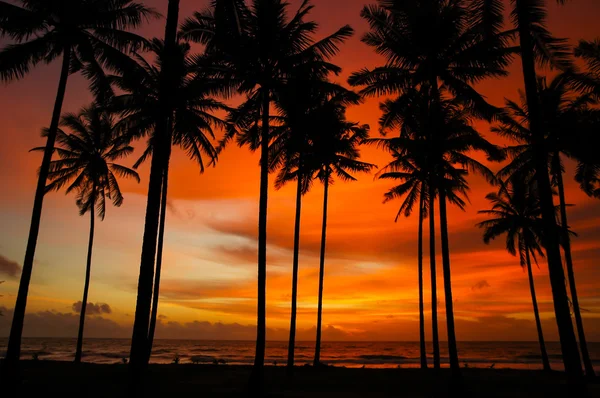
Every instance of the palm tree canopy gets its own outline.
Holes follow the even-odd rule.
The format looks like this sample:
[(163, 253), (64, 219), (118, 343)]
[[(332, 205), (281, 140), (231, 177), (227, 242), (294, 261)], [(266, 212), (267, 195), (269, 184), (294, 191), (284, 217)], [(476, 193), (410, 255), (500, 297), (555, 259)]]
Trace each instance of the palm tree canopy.
[(512, 49), (507, 47), (508, 33), (501, 33), (503, 5), (501, 0), (449, 1), (431, 0), (399, 1), (379, 0), (376, 5), (365, 6), (361, 14), (371, 27), (362, 40), (387, 60), (385, 65), (372, 69), (363, 69), (352, 74), (349, 80), (351, 85), (364, 87), (362, 93), (366, 95), (379, 95), (400, 94), (413, 87), (423, 84), (431, 85), (441, 83), (441, 88), (486, 118), (491, 118), (499, 110), (486, 102), (470, 85), (489, 77), (501, 77), (507, 74), (505, 69), (510, 61)]
[[(230, 110), (226, 105), (213, 97), (220, 90), (221, 84), (218, 80), (213, 79), (196, 66), (195, 60), (197, 56), (190, 54), (190, 44), (181, 42), (172, 56), (173, 64), (169, 98), (172, 128), (172, 143), (182, 148), (190, 158), (199, 164), (201, 173), (205, 170), (205, 156), (213, 166), (218, 159), (218, 153), (212, 142), (215, 138), (215, 129), (230, 130), (232, 126), (214, 114)], [(151, 42), (151, 48), (157, 60), (152, 64), (139, 55), (134, 56), (136, 63), (119, 76), (111, 76), (111, 82), (125, 93), (112, 98), (110, 105), (111, 110), (118, 111), (123, 117), (119, 124), (127, 131), (130, 138), (138, 138), (149, 136), (147, 149), (134, 167), (137, 167), (151, 155), (153, 150), (153, 136), (161, 104), (159, 99), (161, 90), (160, 77), (164, 54), (164, 41), (155, 38)]]
[(0, 37), (9, 37), (13, 42), (0, 51), (0, 80), (7, 81), (21, 78), (27, 74), (32, 67), (41, 62), (50, 63), (63, 54), (66, 48), (71, 48), (70, 73), (80, 72), (91, 81), (91, 90), (99, 97), (110, 95), (112, 91), (103, 69), (118, 70), (132, 62), (125, 53), (144, 47), (146, 43), (145, 39), (126, 30), (140, 26), (145, 20), (158, 15), (155, 11), (131, 0), (19, 0), (21, 7), (0, 0)]
[[(571, 49), (568, 44), (568, 40), (563, 38), (555, 38), (546, 27), (547, 17), (546, 0), (530, 0), (519, 2), (517, 6), (517, 0), (511, 0), (512, 7), (511, 14), (511, 19), (515, 27), (519, 26), (521, 21), (526, 22), (529, 26), (528, 33), (531, 37), (535, 60), (541, 65), (565, 71), (573, 68), (571, 57)], [(563, 3), (568, 0), (557, 0), (558, 3)]]
[[(209, 9), (197, 13), (183, 23), (181, 37), (206, 44), (206, 54), (202, 59), (203, 65), (211, 67), (213, 74), (230, 82), (230, 93), (236, 92), (244, 95), (247, 100), (238, 109), (232, 119), (246, 136), (237, 138), (240, 145), (249, 144), (252, 150), (258, 148), (259, 137), (247, 137), (259, 133), (258, 122), (263, 94), (271, 99), (274, 91), (285, 89), (285, 85), (298, 73), (298, 68), (310, 70), (315, 79), (324, 79), (331, 73), (339, 74), (341, 69), (327, 61), (339, 51), (339, 45), (353, 34), (353, 29), (347, 25), (318, 41), (313, 38), (319, 25), (305, 19), (313, 7), (308, 0), (303, 1), (295, 13), (290, 17), (288, 12), (289, 4), (282, 0), (253, 0), (249, 6), (242, 0), (230, 0), (228, 1), (214, 1)], [(229, 134), (225, 140), (233, 138), (234, 134)]]
[(307, 162), (310, 173), (310, 180), (318, 179), (323, 183), (333, 184), (335, 176), (343, 181), (353, 181), (357, 179), (352, 175), (359, 172), (369, 172), (377, 166), (359, 160), (360, 154), (359, 146), (369, 138), (369, 125), (347, 120), (346, 111), (348, 105), (355, 104), (358, 100), (354, 93), (350, 91), (337, 94), (320, 102), (311, 114), (310, 119), (312, 125), (309, 154)]
[(318, 139), (317, 134), (326, 134), (321, 126), (327, 122), (326, 118), (331, 117), (331, 102), (340, 107), (360, 104), (360, 98), (357, 94), (327, 80), (320, 80), (309, 73), (305, 75), (300, 72), (288, 81), (284, 88), (274, 92), (275, 105), (277, 114), (272, 132), (272, 136), (269, 154), (269, 164), (271, 172), (280, 169), (275, 184), (277, 190), (290, 181), (296, 181), (300, 175), (303, 179), (302, 184), (302, 194), (308, 193), (313, 181), (312, 176), (315, 170), (310, 169), (320, 165), (311, 165), (311, 152)]
[[(113, 205), (120, 206), (123, 202), (123, 197), (116, 177), (133, 178), (139, 183), (139, 176), (135, 171), (115, 162), (134, 152), (132, 147), (123, 142), (114, 119), (111, 115), (103, 111), (96, 104), (82, 109), (79, 114), (64, 114), (60, 124), (72, 132), (68, 133), (59, 128), (57, 134), (57, 144), (54, 150), (58, 155), (59, 159), (50, 162), (49, 183), (45, 191), (59, 190), (66, 186), (66, 194), (76, 190), (77, 196), (76, 202), (82, 215), (94, 209), (100, 217), (104, 219), (106, 208), (106, 198), (112, 201)], [(36, 151), (43, 151), (45, 148), (35, 148)]]
[(479, 211), (480, 214), (484, 214), (490, 218), (477, 224), (477, 226), (484, 229), (483, 239), (486, 244), (502, 235), (506, 235), (506, 250), (514, 256), (519, 255), (521, 267), (526, 267), (526, 250), (528, 250), (535, 260), (536, 255), (543, 256), (541, 244), (542, 239), (543, 227), (538, 196), (534, 189), (534, 185), (528, 184), (522, 179), (515, 178), (506, 183), (502, 183), (498, 192), (489, 193), (486, 197), (492, 205), (492, 209)]
[(500, 171), (499, 175), (504, 177), (519, 174), (526, 178), (533, 175), (533, 151), (541, 151), (547, 154), (552, 174), (555, 178), (560, 173), (564, 172), (560, 155), (564, 155), (577, 161), (576, 179), (586, 193), (592, 196), (600, 174), (600, 163), (587, 144), (597, 134), (600, 118), (600, 112), (593, 106), (598, 102), (590, 93), (580, 94), (573, 90), (572, 77), (568, 72), (559, 75), (549, 82), (544, 78), (538, 78), (538, 90), (543, 116), (543, 127), (544, 135), (543, 148), (534, 147), (534, 141), (529, 126), (529, 113), (526, 100), (521, 92), (521, 104), (507, 100), (505, 113), (500, 117), (500, 123), (492, 128), (493, 131), (516, 142), (516, 144), (507, 148), (506, 151), (512, 161)]
[(597, 97), (600, 97), (600, 38), (590, 41), (581, 40), (574, 51), (574, 56), (583, 61), (585, 68), (583, 72), (575, 73), (574, 83), (577, 88), (585, 92), (590, 92)]

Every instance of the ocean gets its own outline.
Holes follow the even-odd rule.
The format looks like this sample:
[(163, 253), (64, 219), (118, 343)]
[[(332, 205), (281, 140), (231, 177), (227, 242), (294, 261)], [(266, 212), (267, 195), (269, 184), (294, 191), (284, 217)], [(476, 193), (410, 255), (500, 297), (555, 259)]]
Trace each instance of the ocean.
[[(419, 344), (414, 342), (322, 342), (321, 358), (324, 363), (336, 366), (377, 368), (418, 367), (420, 363), (419, 356)], [(253, 363), (254, 351), (254, 342), (250, 341), (155, 340), (151, 362), (167, 364), (177, 360), (181, 363), (248, 365)], [(541, 369), (538, 342), (458, 342), (461, 367), (485, 367), (523, 369)], [(40, 360), (71, 361), (74, 357), (76, 339), (68, 338), (24, 338), (22, 345), (22, 359), (31, 359), (36, 357)], [(84, 344), (83, 361), (105, 364), (122, 363), (129, 357), (130, 339), (85, 339)], [(267, 343), (265, 364), (270, 365), (285, 366), (287, 355), (287, 342), (272, 341)], [(297, 365), (312, 364), (314, 353), (314, 342), (297, 342), (295, 357)], [(548, 342), (547, 347), (552, 367), (558, 371), (562, 368), (559, 342)], [(594, 363), (594, 367), (600, 371), (600, 343), (589, 343), (589, 350)], [(442, 366), (448, 366), (448, 357), (446, 344), (442, 341), (441, 348)], [(6, 350), (7, 338), (0, 339), (0, 355), (3, 357)], [(428, 363), (432, 364), (432, 347), (428, 343)]]

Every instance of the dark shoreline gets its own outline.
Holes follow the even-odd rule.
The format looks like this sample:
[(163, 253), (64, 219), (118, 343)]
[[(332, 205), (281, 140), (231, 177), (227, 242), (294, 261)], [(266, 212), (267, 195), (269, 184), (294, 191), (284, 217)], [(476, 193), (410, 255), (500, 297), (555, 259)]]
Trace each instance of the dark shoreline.
[[(308, 366), (296, 367), (294, 380), (287, 379), (284, 366), (267, 366), (265, 370), (265, 383), (268, 396), (277, 397), (442, 397), (450, 396), (471, 397), (600, 397), (600, 384), (596, 382), (587, 384), (587, 392), (579, 391), (569, 384), (563, 372), (545, 373), (541, 371), (505, 369), (462, 369), (463, 379), (461, 391), (454, 390), (449, 369), (423, 371), (419, 369), (382, 369), (330, 367), (315, 368)], [(19, 396), (40, 396), (117, 397), (126, 396), (128, 369), (124, 364), (103, 365), (87, 363), (79, 365), (69, 362), (40, 361), (22, 361), (20, 366), (22, 382), (19, 388)], [(149, 368), (143, 397), (233, 397), (244, 396), (243, 392), (251, 370), (251, 366), (174, 364), (170, 365), (151, 364)]]

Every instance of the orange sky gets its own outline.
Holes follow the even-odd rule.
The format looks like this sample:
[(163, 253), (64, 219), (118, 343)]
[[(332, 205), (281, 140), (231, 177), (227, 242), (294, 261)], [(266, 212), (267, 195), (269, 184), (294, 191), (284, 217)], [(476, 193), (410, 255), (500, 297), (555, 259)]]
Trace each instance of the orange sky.
[[(232, 146), (221, 156), (218, 166), (201, 176), (196, 166), (177, 150), (172, 161), (161, 301), (158, 337), (213, 338), (253, 338), (255, 317), (256, 246), (259, 175), (258, 156)], [(355, 183), (335, 183), (330, 192), (324, 311), (325, 340), (418, 340), (416, 250), (417, 217), (394, 221), (398, 203), (382, 204), (382, 196), (390, 182), (373, 181), (373, 175), (360, 175)], [(450, 243), (458, 340), (532, 340), (536, 338), (526, 274), (516, 260), (504, 251), (503, 239), (486, 247), (475, 224), (480, 220), (476, 211), (489, 207), (483, 196), (493, 190), (481, 178), (471, 177), (470, 204), (465, 212), (451, 207), (449, 215)], [(19, 279), (10, 271), (22, 261), (40, 155), (26, 152), (31, 148), (43, 144), (39, 129), (49, 123), (57, 82), (58, 64), (37, 67), (26, 79), (0, 88), (0, 187), (0, 280), (7, 280), (0, 287), (0, 306), (6, 314), (0, 318), (0, 336), (7, 336)], [(54, 192), (46, 197), (29, 299), (25, 336), (76, 336), (76, 320), (72, 304), (81, 300), (89, 218), (79, 217), (73, 198)], [(125, 202), (121, 208), (107, 208), (107, 219), (97, 227), (89, 302), (110, 304), (111, 312), (90, 315), (86, 335), (130, 337), (136, 291), (148, 172), (144, 167), (141, 184), (123, 182)], [(289, 322), (295, 188), (291, 186), (269, 193), (268, 302), (268, 339), (285, 339)], [(569, 208), (570, 224), (579, 235), (573, 243), (576, 273), (588, 340), (600, 342), (600, 269), (596, 263), (600, 250), (600, 202), (587, 199), (568, 175), (567, 180), (567, 201), (577, 206)], [(316, 184), (303, 203), (298, 314), (299, 339), (313, 339), (316, 315), (322, 187)], [(383, 62), (359, 39), (368, 26), (358, 15), (365, 0), (312, 0), (316, 7), (310, 16), (320, 23), (322, 36), (349, 22), (357, 32), (334, 61), (345, 69), (338, 80), (343, 83), (352, 71)], [(597, 20), (600, 4), (597, 0), (578, 0), (564, 7), (550, 6), (549, 26), (557, 36), (591, 39), (600, 35)], [(546, 265), (541, 263), (534, 276), (547, 339), (557, 339)], [(516, 98), (520, 83), (519, 64), (514, 63), (509, 79), (484, 81), (479, 88), (495, 105), (502, 105), (504, 97)], [(76, 75), (69, 80), (64, 111), (76, 111), (91, 100), (84, 78)], [(349, 119), (371, 125), (373, 137), (377, 135), (378, 99), (371, 99), (349, 110)], [(362, 149), (363, 159), (383, 167), (388, 157), (373, 148)], [(209, 2), (181, 0), (182, 19)], [(142, 28), (146, 36), (162, 35), (164, 19)], [(439, 272), (440, 326), (444, 330), (442, 276)], [(500, 142), (483, 122), (477, 126), (492, 142)], [(167, 1), (149, 0), (145, 2), (164, 13)], [(132, 165), (135, 156), (125, 161)], [(300, 0), (291, 0), (294, 8)]]

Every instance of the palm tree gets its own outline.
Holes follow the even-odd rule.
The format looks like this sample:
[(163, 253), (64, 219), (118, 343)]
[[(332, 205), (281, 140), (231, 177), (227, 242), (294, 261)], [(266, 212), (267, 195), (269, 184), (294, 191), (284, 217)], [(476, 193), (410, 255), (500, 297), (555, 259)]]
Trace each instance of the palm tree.
[[(124, 201), (116, 176), (133, 178), (139, 182), (139, 177), (136, 171), (114, 162), (134, 152), (132, 148), (121, 139), (116, 123), (111, 115), (101, 110), (96, 103), (82, 109), (79, 114), (67, 114), (63, 116), (61, 124), (73, 132), (68, 134), (59, 128), (57, 132), (57, 145), (54, 149), (60, 159), (50, 162), (47, 191), (59, 190), (66, 186), (66, 193), (77, 192), (77, 205), (82, 216), (90, 212), (90, 229), (85, 280), (75, 358), (76, 363), (81, 363), (84, 326), (90, 279), (94, 235), (95, 211), (103, 221), (106, 210), (106, 199), (112, 200), (113, 205), (119, 207)], [(43, 147), (34, 150), (45, 151)]]
[(322, 101), (314, 110), (309, 119), (313, 129), (311, 133), (311, 144), (307, 161), (310, 171), (309, 182), (318, 179), (324, 184), (323, 215), (320, 254), (319, 287), (316, 339), (314, 366), (320, 365), (323, 297), (326, 245), (327, 216), (329, 193), (329, 186), (334, 183), (334, 176), (344, 181), (355, 181), (354, 173), (371, 171), (375, 166), (369, 163), (359, 161), (360, 155), (358, 147), (368, 138), (369, 126), (346, 120), (346, 109), (348, 105), (359, 103), (357, 98), (353, 92), (342, 92)]
[[(499, 156), (499, 151), (493, 146), (485, 141), (470, 125), (470, 116), (455, 103), (445, 101), (436, 107), (444, 112), (444, 119), (440, 121), (433, 120), (432, 116), (424, 117), (432, 108), (429, 96), (422, 93), (415, 103), (406, 109), (408, 113), (403, 119), (401, 136), (396, 138), (371, 140), (390, 152), (394, 159), (382, 172), (381, 177), (401, 180), (402, 184), (393, 188), (386, 195), (386, 200), (406, 196), (399, 213), (403, 213), (408, 217), (416, 203), (425, 201), (425, 195), (428, 196), (427, 206), (433, 218), (431, 210), (437, 194), (440, 198), (440, 220), (443, 256), (445, 296), (447, 313), (453, 313), (450, 279), (450, 269), (447, 226), (445, 208), (446, 200), (464, 210), (466, 202), (460, 197), (466, 197), (468, 186), (465, 178), (470, 170), (483, 174), (489, 179), (493, 178), (490, 171), (485, 166), (462, 154), (473, 149), (483, 150), (490, 155)], [(449, 339), (453, 339), (453, 314), (447, 318)], [(437, 299), (434, 293), (436, 281), (432, 278), (432, 299)], [(438, 129), (435, 134), (428, 133), (433, 125)], [(431, 225), (430, 236), (435, 234), (435, 228)], [(431, 272), (435, 274), (435, 262)], [(432, 307), (435, 315), (437, 307)], [(434, 325), (438, 318), (434, 315)], [(434, 239), (430, 247), (435, 246)], [(432, 251), (431, 257), (435, 256)]]
[[(324, 114), (325, 110), (332, 112), (338, 111), (331, 106), (343, 107), (360, 102), (360, 97), (354, 93), (326, 80), (315, 79), (309, 72), (300, 70), (286, 85), (285, 89), (275, 93), (277, 106), (279, 110), (281, 127), (275, 127), (273, 132), (274, 136), (269, 156), (272, 171), (281, 165), (275, 185), (278, 190), (291, 180), (297, 182), (293, 267), (292, 298), (287, 370), (289, 376), (293, 376), (295, 345), (299, 248), (301, 204), (301, 197), (308, 192), (315, 178), (315, 174), (321, 166), (314, 161), (314, 143), (319, 141), (318, 134), (332, 134), (328, 132), (324, 133), (318, 126), (322, 126), (327, 117), (331, 118), (332, 115)], [(302, 72), (308, 72), (305, 76)]]
[[(180, 42), (176, 52), (172, 53), (173, 71), (174, 77), (170, 88), (174, 99), (168, 124), (167, 133), (173, 144), (181, 147), (194, 162), (198, 163), (202, 174), (207, 164), (216, 165), (218, 154), (210, 141), (215, 139), (214, 128), (228, 129), (230, 125), (212, 113), (230, 110), (227, 106), (213, 98), (212, 94), (220, 89), (220, 82), (203, 75), (195, 63), (196, 56), (190, 53), (190, 44)], [(157, 60), (152, 65), (139, 55), (134, 56), (138, 63), (133, 68), (122, 75), (113, 77), (112, 83), (126, 93), (115, 97), (111, 100), (110, 108), (119, 112), (123, 117), (119, 123), (128, 133), (130, 140), (149, 135), (147, 148), (134, 166), (135, 169), (152, 155), (154, 138), (153, 134), (156, 130), (156, 116), (159, 112), (160, 100), (160, 77), (165, 48), (164, 43), (157, 38), (151, 41), (151, 48)], [(164, 157), (158, 241), (151, 313), (148, 336), (148, 356), (152, 347), (157, 318), (164, 237), (166, 218), (170, 148), (166, 148)], [(204, 161), (203, 156), (208, 157), (208, 162)]]
[[(308, 168), (307, 159), (310, 155), (310, 140), (315, 128), (320, 122), (312, 117), (319, 105), (325, 100), (336, 93), (345, 92), (342, 87), (324, 80), (315, 79), (310, 70), (304, 71), (300, 67), (295, 75), (289, 79), (284, 89), (275, 91), (275, 102), (279, 115), (279, 126), (273, 126), (271, 133), (273, 137), (269, 152), (270, 170), (280, 169), (275, 184), (275, 188), (279, 189), (292, 180), (297, 182), (292, 273), (292, 283), (290, 329), (288, 349), (287, 373), (290, 378), (293, 374), (295, 347), (297, 300), (300, 233), (300, 223), (302, 198), (309, 190), (312, 184), (311, 173)], [(358, 103), (358, 96), (353, 96), (352, 100)]]
[(433, 127), (439, 130), (432, 134), (433, 140), (432, 146), (433, 158), (432, 171), (436, 177), (439, 195), (439, 212), (444, 280), (445, 299), (449, 345), (450, 363), (455, 372), (458, 372), (458, 361), (454, 328), (453, 312), (448, 231), (446, 204), (447, 200), (453, 201), (449, 194), (454, 190), (462, 191), (467, 189), (466, 182), (459, 185), (454, 182), (462, 178), (470, 171), (483, 175), (489, 182), (494, 182), (495, 178), (491, 171), (485, 166), (468, 155), (473, 150), (483, 151), (488, 157), (488, 161), (500, 161), (503, 157), (501, 151), (495, 146), (490, 143), (472, 127), (472, 117), (465, 110), (450, 103), (443, 103), (435, 107), (442, 112), (440, 119), (436, 120), (434, 115)]
[(212, 64), (217, 75), (226, 77), (238, 93), (245, 95), (249, 99), (240, 108), (235, 118), (237, 125), (254, 137), (240, 139), (239, 143), (249, 143), (251, 150), (260, 150), (261, 158), (258, 240), (257, 340), (255, 358), (250, 387), (254, 393), (262, 388), (265, 347), (266, 317), (266, 238), (270, 131), (270, 106), (274, 91), (285, 85), (287, 79), (299, 65), (312, 65), (313, 71), (320, 71), (322, 77), (330, 72), (339, 73), (339, 68), (325, 61), (340, 51), (338, 45), (353, 33), (351, 26), (346, 26), (317, 42), (312, 37), (317, 29), (317, 23), (304, 20), (312, 8), (308, 0), (304, 0), (292, 18), (288, 17), (288, 3), (282, 0), (252, 0), (250, 7), (242, 0), (214, 1), (210, 9), (197, 13), (182, 26), (182, 37), (205, 44), (207, 51), (207, 64)]
[(157, 16), (155, 12), (139, 3), (128, 0), (97, 1), (93, 0), (19, 0), (22, 7), (0, 0), (0, 37), (9, 37), (13, 42), (0, 51), (0, 80), (9, 81), (24, 78), (32, 67), (42, 62), (50, 63), (62, 55), (62, 64), (57, 93), (37, 184), (27, 245), (6, 355), (6, 361), (17, 362), (20, 356), (20, 345), (27, 299), (39, 229), (44, 194), (69, 74), (81, 71), (90, 81), (90, 89), (101, 99), (111, 92), (110, 86), (105, 78), (103, 68), (117, 70), (130, 61), (125, 53), (144, 46), (145, 39), (125, 30), (137, 27), (150, 17)]
[(160, 213), (162, 188), (165, 174), (166, 164), (171, 148), (171, 141), (169, 126), (172, 115), (173, 103), (176, 99), (174, 91), (179, 77), (175, 70), (178, 57), (177, 33), (179, 10), (179, 0), (169, 0), (165, 31), (164, 50), (159, 78), (158, 108), (156, 116), (156, 124), (153, 136), (153, 153), (151, 164), (142, 248), (139, 279), (130, 358), (131, 377), (131, 388), (136, 389), (148, 362), (149, 345), (148, 341), (153, 289), (153, 281)]
[[(402, 180), (401, 184), (394, 187), (384, 194), (384, 203), (397, 198), (405, 197), (396, 215), (395, 223), (403, 213), (406, 218), (411, 215), (415, 205), (418, 200), (418, 279), (419, 301), (419, 326), (420, 360), (422, 369), (427, 369), (427, 361), (425, 339), (425, 332), (423, 282), (423, 222), (427, 215), (428, 209), (428, 184), (429, 177), (426, 169), (416, 165), (419, 161), (411, 158), (411, 153), (404, 154), (386, 139), (387, 149), (393, 155), (393, 160), (375, 176), (380, 179), (387, 179)], [(437, 318), (435, 327), (437, 330)], [(437, 353), (439, 359), (439, 347)]]
[(309, 191), (311, 183), (307, 176), (307, 166), (305, 161), (308, 149), (307, 126), (302, 123), (301, 117), (307, 113), (305, 108), (296, 104), (288, 104), (292, 107), (287, 110), (283, 128), (288, 131), (274, 141), (284, 141), (280, 150), (276, 142), (272, 144), (273, 151), (282, 151), (281, 155), (270, 154), (270, 160), (274, 168), (276, 163), (282, 162), (283, 166), (279, 172), (275, 184), (276, 189), (281, 189), (287, 182), (296, 181), (297, 186), (296, 193), (292, 276), (291, 311), (290, 320), (290, 334), (288, 348), (287, 375), (292, 377), (293, 373), (295, 346), (298, 279), (300, 235), (300, 227), (302, 196)]
[[(576, 72), (574, 78), (571, 78), (574, 88), (588, 95), (591, 95), (597, 101), (600, 97), (600, 39), (596, 39), (592, 41), (581, 40), (575, 50), (575, 56), (584, 62), (585, 68), (584, 72)], [(578, 149), (578, 165), (575, 177), (581, 188), (586, 194), (592, 197), (600, 198), (600, 162), (592, 146), (588, 145), (581, 145)], [(589, 118), (588, 123), (590, 138), (596, 133), (598, 124), (600, 126), (600, 117), (597, 111)], [(588, 137), (580, 142), (587, 142)], [(571, 70), (568, 74), (572, 74)]]
[[(518, 34), (522, 67), (532, 141), (537, 148), (541, 148), (544, 140), (543, 119), (537, 87), (536, 61), (563, 69), (571, 68), (571, 64), (568, 58), (569, 52), (565, 40), (554, 38), (545, 26), (546, 18), (546, 0), (512, 0), (512, 20)], [(565, 371), (577, 379), (582, 373), (579, 352), (570, 314), (570, 310), (560, 252), (560, 236), (554, 212), (554, 206), (546, 156), (543, 150), (534, 151), (535, 176), (540, 196), (540, 203), (545, 232), (543, 246), (545, 247), (551, 283), (555, 313)], [(565, 0), (556, 0), (561, 4)]]
[[(427, 215), (429, 206), (428, 191), (429, 174), (426, 165), (426, 152), (406, 151), (395, 147), (393, 139), (374, 139), (392, 155), (393, 160), (377, 173), (376, 177), (380, 179), (386, 179), (401, 180), (400, 184), (392, 188), (384, 194), (384, 204), (394, 199), (404, 199), (395, 217), (395, 223), (402, 214), (408, 218), (411, 214), (418, 200), (418, 279), (419, 301), (419, 332), (421, 369), (427, 369), (427, 363), (425, 339), (423, 280), (423, 222)], [(438, 345), (436, 352), (439, 361), (439, 342), (436, 338), (434, 344)], [(434, 328), (437, 335), (437, 315)], [(435, 275), (434, 280), (433, 285), (435, 285)]]
[(594, 119), (598, 119), (598, 111), (589, 107), (595, 103), (592, 96), (586, 94), (578, 96), (571, 90), (571, 77), (567, 72), (557, 76), (549, 83), (543, 78), (539, 78), (537, 89), (541, 109), (545, 116), (543, 121), (544, 143), (542, 148), (537, 147), (530, 128), (530, 112), (525, 98), (521, 95), (522, 105), (507, 100), (507, 114), (501, 118), (501, 124), (492, 130), (517, 142), (516, 146), (507, 148), (513, 159), (511, 163), (500, 171), (500, 175), (509, 176), (515, 174), (532, 174), (535, 170), (534, 158), (536, 151), (545, 153), (553, 183), (558, 189), (560, 216), (560, 224), (566, 228), (561, 230), (561, 244), (563, 248), (573, 307), (586, 374), (593, 375), (594, 371), (589, 355), (583, 326), (576, 287), (570, 243), (563, 176), (564, 170), (561, 155), (574, 159), (578, 162), (578, 170), (589, 170), (598, 162), (587, 157), (586, 136), (591, 137)]
[(510, 49), (506, 48), (508, 33), (501, 33), (503, 5), (501, 0), (447, 1), (431, 0), (399, 1), (378, 0), (378, 5), (365, 6), (360, 14), (370, 24), (370, 31), (363, 36), (362, 41), (386, 58), (386, 64), (371, 70), (366, 68), (352, 74), (348, 82), (354, 86), (364, 86), (362, 93), (369, 96), (378, 95), (400, 94), (422, 85), (429, 86), (433, 98), (439, 97), (441, 88), (479, 114), (488, 118), (496, 114), (498, 109), (490, 105), (471, 85), (484, 79), (507, 76), (505, 69), (510, 60)]
[[(454, 98), (476, 115), (490, 120), (499, 110), (489, 104), (471, 85), (486, 78), (505, 76), (511, 50), (507, 48), (508, 34), (501, 34), (503, 5), (501, 0), (452, 1), (428, 0), (404, 1), (379, 0), (377, 6), (365, 6), (361, 14), (369, 23), (371, 30), (364, 35), (363, 42), (375, 48), (376, 52), (386, 58), (386, 65), (372, 69), (363, 69), (351, 75), (349, 81), (350, 85), (365, 86), (361, 92), (365, 95), (379, 95), (402, 94), (415, 88), (428, 90), (432, 103), (432, 114), (442, 114), (442, 110), (434, 108), (442, 103), (442, 91)], [(460, 373), (454, 333), (449, 266), (449, 254), (444, 224), (442, 227), (442, 246), (446, 297), (449, 349), (451, 366), (455, 375)], [(442, 126), (430, 126), (429, 134), (436, 134)], [(445, 199), (440, 195), (441, 212), (445, 212)], [(430, 181), (429, 189), (434, 190), (439, 181)], [(441, 121), (444, 117), (434, 117), (431, 119)], [(441, 215), (441, 219), (445, 221), (445, 214)], [(429, 221), (433, 225), (433, 216)]]
[(591, 41), (581, 40), (580, 41), (574, 51), (574, 56), (583, 61), (585, 68), (584, 72), (575, 72), (574, 84), (579, 89), (592, 94), (597, 97), (600, 96), (600, 38), (597, 38)]
[(530, 256), (536, 259), (536, 255), (544, 256), (540, 245), (542, 232), (541, 213), (537, 193), (532, 191), (532, 187), (522, 178), (512, 178), (507, 185), (503, 183), (497, 193), (490, 193), (486, 197), (492, 204), (492, 209), (479, 211), (480, 214), (485, 214), (491, 218), (477, 224), (477, 226), (484, 229), (483, 239), (486, 244), (497, 237), (506, 234), (506, 247), (509, 253), (514, 256), (519, 256), (521, 266), (527, 269), (540, 350), (542, 358), (543, 369), (547, 372), (551, 370), (543, 335), (536, 296)]
[[(382, 112), (380, 120), (380, 133), (385, 136), (390, 130), (399, 129), (404, 142), (398, 142), (392, 139), (372, 139), (367, 142), (378, 144), (392, 155), (393, 160), (377, 174), (377, 178), (400, 180), (401, 184), (389, 190), (384, 196), (384, 203), (394, 199), (406, 196), (396, 216), (395, 223), (403, 212), (407, 218), (411, 214), (415, 203), (419, 199), (418, 260), (419, 290), (420, 355), (422, 368), (427, 368), (424, 323), (423, 286), (422, 274), (423, 240), (423, 220), (429, 212), (430, 224), (430, 267), (432, 303), (432, 341), (433, 347), (434, 369), (440, 369), (440, 357), (437, 316), (437, 285), (435, 251), (435, 235), (434, 206), (429, 206), (430, 198), (435, 198), (435, 186), (429, 183), (433, 180), (428, 163), (428, 147), (426, 141), (427, 137), (423, 136), (428, 118), (428, 108), (419, 96), (426, 94), (413, 89), (409, 89), (395, 100), (387, 100), (380, 105)], [(410, 140), (417, 135), (421, 140)]]

